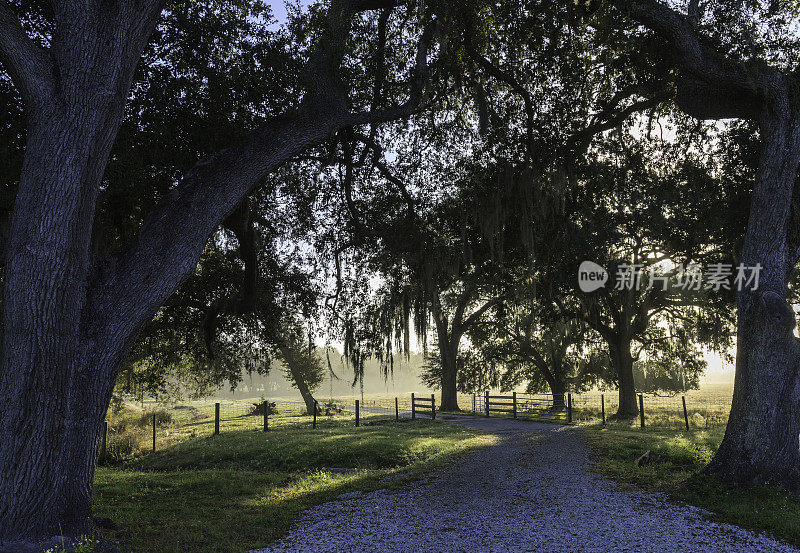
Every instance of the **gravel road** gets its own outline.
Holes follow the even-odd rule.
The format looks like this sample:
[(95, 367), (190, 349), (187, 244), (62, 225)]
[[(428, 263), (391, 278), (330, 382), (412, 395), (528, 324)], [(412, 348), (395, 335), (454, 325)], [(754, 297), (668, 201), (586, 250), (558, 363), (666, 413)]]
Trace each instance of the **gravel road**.
[(590, 471), (589, 452), (575, 429), (528, 422), (464, 417), (456, 422), (498, 434), (499, 444), (484, 449), (451, 468), (433, 474), (405, 489), (346, 494), (327, 504), (310, 509), (285, 537), (256, 553), (285, 551), (454, 552), (494, 551), (569, 552), (764, 552), (775, 553), (800, 551), (782, 543), (731, 525), (705, 521), (698, 509), (668, 502), (663, 496), (631, 490)]

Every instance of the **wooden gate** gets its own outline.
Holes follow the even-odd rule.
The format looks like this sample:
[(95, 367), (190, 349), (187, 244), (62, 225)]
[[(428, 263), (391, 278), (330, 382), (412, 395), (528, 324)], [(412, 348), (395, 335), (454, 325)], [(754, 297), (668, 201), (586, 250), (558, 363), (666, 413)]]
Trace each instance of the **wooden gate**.
[(417, 396), (413, 393), (411, 394), (412, 414), (412, 419), (415, 419), (418, 413), (422, 415), (426, 415), (431, 417), (431, 419), (436, 419), (435, 396), (433, 393), (430, 397)]
[(497, 395), (487, 391), (473, 393), (473, 413), (487, 417), (500, 417), (567, 424), (572, 422), (572, 399), (571, 394), (556, 395), (552, 394), (531, 394), (514, 392), (506, 395)]

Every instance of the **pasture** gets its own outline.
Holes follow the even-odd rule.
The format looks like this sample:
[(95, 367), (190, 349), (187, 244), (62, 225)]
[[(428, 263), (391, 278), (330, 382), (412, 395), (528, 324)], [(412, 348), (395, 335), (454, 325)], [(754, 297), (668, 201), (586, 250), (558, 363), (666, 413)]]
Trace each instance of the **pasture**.
[(357, 428), (351, 425), (321, 428), (279, 427), (266, 433), (253, 429), (230, 430), (216, 435), (191, 436), (184, 433), (171, 434), (174, 443), (148, 455), (141, 455), (113, 465), (98, 467), (95, 480), (94, 516), (112, 519), (119, 530), (103, 530), (102, 535), (129, 553), (238, 553), (267, 544), (287, 530), (304, 509), (333, 499), (343, 493), (398, 486), (491, 442), (491, 438), (465, 428), (418, 420)]

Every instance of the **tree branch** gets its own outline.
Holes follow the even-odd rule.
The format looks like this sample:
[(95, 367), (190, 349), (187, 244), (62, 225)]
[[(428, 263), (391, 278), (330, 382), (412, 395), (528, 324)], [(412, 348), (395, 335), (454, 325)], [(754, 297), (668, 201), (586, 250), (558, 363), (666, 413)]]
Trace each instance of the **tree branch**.
[(418, 110), (425, 96), (426, 87), (430, 76), (430, 68), (428, 62), (428, 56), (437, 24), (435, 19), (426, 24), (417, 45), (415, 63), (409, 83), (410, 90), (408, 99), (401, 104), (381, 110), (356, 113), (352, 115), (352, 125), (369, 123), (374, 124), (385, 122), (412, 115)]
[(52, 96), (54, 91), (53, 72), (53, 63), (47, 51), (39, 46), (27, 35), (20, 22), (19, 18), (10, 4), (5, 0), (0, 0), (0, 62), (6, 70), (28, 106), (38, 106), (46, 104)]
[(487, 310), (501, 302), (500, 298), (495, 298), (488, 301), (475, 311), (471, 315), (465, 319), (461, 325), (462, 329), (467, 329), (473, 325)]
[(244, 265), (244, 273), (240, 291), (231, 295), (220, 297), (207, 308), (203, 320), (203, 327), (207, 351), (209, 358), (214, 359), (212, 346), (216, 333), (220, 316), (241, 316), (253, 312), (256, 306), (257, 298), (258, 270), (257, 238), (249, 201), (245, 199), (223, 223), (224, 227), (230, 230), (236, 238), (238, 243), (238, 254)]
[(614, 5), (668, 42), (683, 72), (678, 77), (678, 91), (677, 104), (686, 112), (701, 119), (739, 118), (752, 119), (758, 116), (764, 104), (765, 90), (768, 84), (764, 73), (739, 61), (728, 58), (711, 47), (707, 39), (699, 35), (694, 25), (694, 17), (681, 14), (656, 0), (614, 0)]
[(295, 111), (270, 118), (242, 142), (199, 162), (148, 215), (133, 242), (115, 257), (95, 262), (87, 296), (85, 320), (81, 330), (107, 355), (123, 356), (137, 334), (184, 279), (196, 269), (200, 254), (210, 235), (266, 175), (307, 148), (321, 143), (340, 129), (370, 121), (381, 121), (415, 110), (427, 76), (427, 52), (433, 33), (433, 25), (426, 26), (417, 51), (417, 72), (408, 102), (396, 109), (375, 113), (350, 113), (338, 74), (354, 15), (359, 10), (386, 7), (388, 3), (348, 0), (333, 0), (329, 10), (328, 23), (311, 56), (308, 68), (309, 93)]
[(526, 144), (528, 153), (530, 160), (534, 160), (534, 147), (533, 128), (535, 116), (533, 102), (529, 92), (512, 74), (497, 67), (489, 60), (477, 52), (474, 47), (470, 38), (471, 33), (468, 27), (465, 32), (465, 49), (470, 58), (474, 61), (490, 75), (498, 80), (507, 84), (518, 95), (523, 99), (524, 107), (526, 118)]
[(627, 118), (636, 113), (655, 107), (665, 101), (669, 96), (669, 92), (663, 91), (648, 99), (635, 102), (623, 110), (615, 114), (608, 113), (607, 109), (597, 116), (598, 121), (587, 126), (587, 127), (568, 137), (564, 146), (565, 151), (573, 153), (581, 153), (588, 147), (593, 137), (608, 130), (615, 128), (623, 123)]

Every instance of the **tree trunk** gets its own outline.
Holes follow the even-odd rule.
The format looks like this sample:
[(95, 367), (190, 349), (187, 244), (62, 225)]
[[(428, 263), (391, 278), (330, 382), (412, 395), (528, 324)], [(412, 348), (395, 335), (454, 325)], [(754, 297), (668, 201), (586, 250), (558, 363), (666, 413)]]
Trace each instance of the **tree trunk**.
[(3, 293), (4, 318), (0, 398), (0, 540), (44, 539), (57, 535), (75, 536), (90, 531), (91, 494), (96, 449), (94, 443), (111, 396), (109, 362), (122, 360), (99, 356), (95, 336), (87, 332), (85, 324), (97, 315), (86, 308), (87, 290), (92, 279), (90, 244), (96, 199), (105, 165), (121, 116), (122, 101), (106, 98), (90, 87), (79, 89), (72, 74), (62, 80), (62, 96), (85, 94), (81, 102), (58, 104), (29, 114), (26, 149), (9, 237)]
[(439, 349), (441, 365), (440, 387), (441, 391), (441, 398), (440, 409), (450, 411), (459, 411), (457, 400), (458, 349), (461, 335), (448, 331), (448, 321), (438, 308), (433, 314), (437, 332), (437, 340)]
[(782, 75), (773, 84), (773, 99), (761, 123), (761, 152), (742, 255), (742, 264), (746, 266), (762, 265), (759, 288), (739, 290), (737, 298), (737, 358), (732, 408), (723, 441), (706, 471), (729, 481), (744, 483), (778, 483), (800, 493), (800, 458), (798, 439), (800, 432), (800, 348), (793, 333), (796, 322), (791, 306), (785, 301), (787, 275), (797, 260), (798, 244), (796, 231), (788, 226), (798, 224), (790, 218), (789, 212), (800, 158), (800, 120), (795, 99)]
[[(55, 535), (75, 537), (89, 532), (96, 439), (121, 365), (138, 333), (186, 277), (193, 272), (209, 236), (266, 175), (298, 153), (321, 142), (341, 128), (367, 122), (390, 120), (413, 113), (421, 97), (425, 58), (434, 28), (427, 29), (418, 46), (418, 76), (406, 103), (378, 113), (350, 113), (338, 72), (354, 13), (373, 7), (352, 2), (330, 2), (327, 25), (308, 62), (309, 90), (295, 111), (271, 118), (240, 142), (195, 165), (148, 215), (132, 243), (108, 260), (92, 256), (91, 243), (96, 203), (102, 176), (119, 126), (137, 62), (160, 13), (161, 3), (144, 0), (103, 5), (94, 3), (57, 10), (50, 51), (28, 42), (18, 58), (8, 51), (9, 37), (0, 31), (3, 65), (10, 59), (13, 79), (25, 99), (28, 125), (25, 156), (13, 212), (3, 280), (3, 338), (0, 389), (0, 550), (20, 552)], [(0, 27), (16, 26), (2, 9)], [(16, 44), (27, 39), (23, 32), (12, 37)]]
[(628, 419), (635, 418), (639, 413), (636, 394), (633, 372), (633, 359), (630, 349), (630, 341), (626, 339), (618, 339), (616, 344), (610, 344), (610, 352), (612, 364), (618, 378), (619, 406), (615, 417), (619, 419)]
[(547, 380), (553, 396), (553, 400), (551, 408), (552, 411), (564, 411), (566, 408), (566, 399), (567, 387), (565, 382), (560, 378), (556, 377)]
[(292, 381), (299, 391), (303, 399), (306, 406), (306, 412), (310, 415), (314, 414), (315, 404), (315, 399), (306, 381), (301, 368), (297, 366), (294, 352), (291, 347), (284, 346), (280, 348), (283, 361), (289, 369)]
[(460, 411), (457, 400), (457, 345), (455, 348), (449, 347), (440, 347), (442, 362), (441, 391), (441, 401), (439, 409), (449, 411)]
[(314, 414), (315, 408), (315, 399), (313, 395), (302, 376), (298, 377), (294, 377), (298, 388), (306, 406), (306, 413), (310, 415)]

